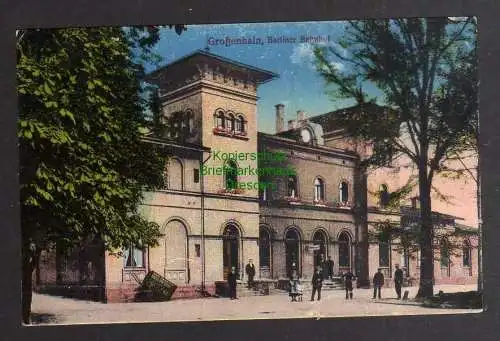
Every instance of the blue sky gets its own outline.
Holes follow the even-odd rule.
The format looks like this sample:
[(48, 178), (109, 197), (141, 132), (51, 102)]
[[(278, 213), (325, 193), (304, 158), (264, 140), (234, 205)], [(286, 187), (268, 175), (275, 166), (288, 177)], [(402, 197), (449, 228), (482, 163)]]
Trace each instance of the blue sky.
[[(340, 47), (334, 43), (343, 35), (345, 22), (317, 22), (214, 25), (191, 25), (179, 37), (174, 30), (164, 29), (161, 33), (161, 39), (155, 51), (163, 58), (161, 65), (169, 63), (195, 51), (207, 47), (209, 39), (242, 38), (260, 37), (267, 42), (267, 36), (282, 37), (297, 37), (297, 43), (253, 45), (209, 46), (212, 53), (279, 74), (279, 78), (260, 86), (258, 93), (259, 98), (257, 111), (259, 131), (274, 133), (275, 125), (274, 105), (282, 102), (285, 106), (285, 122), (296, 118), (296, 111), (301, 110), (306, 112), (308, 117), (315, 116), (336, 109), (355, 104), (351, 101), (332, 100), (325, 92), (325, 84), (312, 65), (314, 44), (298, 42), (301, 36), (330, 36), (330, 44)], [(335, 64), (343, 71), (347, 66), (339, 62)], [(148, 67), (148, 71), (152, 71), (154, 67)]]

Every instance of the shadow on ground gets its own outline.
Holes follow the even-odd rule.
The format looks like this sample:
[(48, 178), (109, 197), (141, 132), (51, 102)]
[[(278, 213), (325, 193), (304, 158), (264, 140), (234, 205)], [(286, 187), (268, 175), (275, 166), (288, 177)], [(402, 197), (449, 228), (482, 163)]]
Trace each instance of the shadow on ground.
[(388, 299), (387, 299), (382, 299), (374, 301), (375, 303), (386, 304), (404, 306), (422, 306), (422, 303), (420, 302), (409, 300)]
[(44, 313), (32, 313), (31, 316), (31, 324), (34, 325), (39, 324), (58, 323), (60, 322), (56, 315), (52, 314)]

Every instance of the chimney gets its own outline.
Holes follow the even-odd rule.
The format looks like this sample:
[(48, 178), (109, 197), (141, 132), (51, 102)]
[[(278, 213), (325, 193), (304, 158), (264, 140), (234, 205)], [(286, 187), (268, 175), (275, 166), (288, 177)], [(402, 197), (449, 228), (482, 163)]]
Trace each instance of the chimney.
[(297, 122), (305, 121), (306, 117), (305, 112), (301, 110), (300, 110), (298, 111), (297, 112)]
[(290, 130), (295, 129), (296, 125), (296, 121), (294, 120), (289, 120), (288, 123), (288, 130)]
[(282, 104), (278, 104), (275, 106), (276, 110), (276, 133), (280, 133), (281, 132), (284, 130), (284, 105)]

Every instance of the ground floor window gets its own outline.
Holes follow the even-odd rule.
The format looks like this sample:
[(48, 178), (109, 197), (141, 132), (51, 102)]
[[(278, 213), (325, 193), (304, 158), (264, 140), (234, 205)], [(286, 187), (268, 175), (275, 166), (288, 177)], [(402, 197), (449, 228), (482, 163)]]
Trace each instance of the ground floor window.
[(292, 274), (293, 270), (296, 270), (299, 276), (301, 275), (300, 258), (300, 235), (296, 229), (293, 228), (288, 230), (285, 236), (285, 243), (286, 265), (287, 275), (289, 278)]
[(235, 226), (230, 224), (225, 228), (223, 236), (223, 253), (224, 257), (223, 259), (224, 275), (224, 279), (227, 279), (227, 276), (231, 270), (232, 267), (234, 267), (238, 276), (241, 276), (239, 264), (239, 250), (240, 234), (238, 228)]
[(350, 246), (350, 237), (346, 232), (342, 232), (339, 236), (338, 240), (339, 250), (339, 267), (342, 268), (350, 268), (351, 263)]
[(271, 241), (270, 234), (267, 228), (261, 227), (259, 235), (259, 259), (260, 267), (263, 268), (270, 268), (271, 264)]
[(313, 244), (319, 247), (317, 250), (314, 250), (314, 267), (321, 266), (324, 261), (326, 261), (327, 247), (327, 237), (324, 231), (318, 230), (320, 231), (316, 231), (313, 237)]
[(446, 239), (442, 239), (440, 243), (440, 257), (441, 273), (443, 277), (450, 277), (451, 273), (450, 268), (451, 261), (450, 263), (450, 250), (448, 242)]
[(130, 247), (125, 249), (124, 252), (124, 267), (144, 267), (144, 250), (142, 250), (131, 245)]
[(379, 244), (379, 267), (389, 267), (390, 265), (390, 245), (388, 242), (384, 241), (380, 241)]

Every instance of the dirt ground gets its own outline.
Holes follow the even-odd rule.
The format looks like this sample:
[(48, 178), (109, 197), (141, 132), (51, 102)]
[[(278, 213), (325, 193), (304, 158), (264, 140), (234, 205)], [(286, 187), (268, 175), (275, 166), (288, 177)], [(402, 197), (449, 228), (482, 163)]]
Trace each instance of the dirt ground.
[[(394, 289), (382, 289), (382, 299), (372, 299), (373, 290), (365, 289), (354, 289), (354, 300), (346, 300), (344, 291), (338, 290), (323, 291), (321, 300), (310, 302), (310, 293), (305, 292), (303, 302), (290, 302), (290, 298), (285, 294), (266, 296), (243, 297), (236, 300), (232, 300), (225, 298), (212, 298), (185, 300), (175, 300), (167, 302), (123, 303), (105, 304), (44, 295), (34, 294), (32, 308), (34, 324), (90, 324), (141, 322), (166, 322), (261, 319), (292, 318), (317, 318), (338, 317), (418, 315), (472, 313), (482, 312), (479, 310), (425, 308), (411, 300), (417, 292), (418, 287), (402, 288), (410, 291), (410, 300), (402, 301), (395, 299), (396, 295)], [(435, 287), (435, 292), (442, 290), (446, 293), (475, 290), (475, 286), (463, 286), (443, 285)]]

